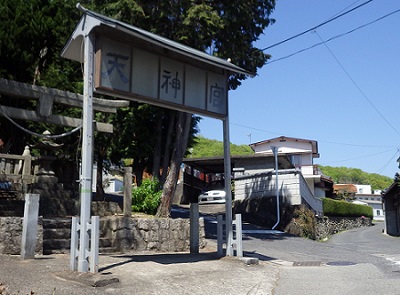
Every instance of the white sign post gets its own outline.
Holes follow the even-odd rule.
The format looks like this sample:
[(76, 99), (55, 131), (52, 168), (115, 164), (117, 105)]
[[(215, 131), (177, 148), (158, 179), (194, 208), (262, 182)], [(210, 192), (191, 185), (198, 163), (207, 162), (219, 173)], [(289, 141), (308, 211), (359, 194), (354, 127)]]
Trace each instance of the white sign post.
[[(71, 240), (75, 244), (71, 246), (71, 269), (83, 272), (89, 271), (96, 272), (98, 252), (98, 225), (90, 219), (93, 154), (93, 129), (92, 124), (93, 116), (92, 101), (93, 91), (104, 94), (178, 110), (217, 118), (223, 121), (225, 165), (224, 169), (226, 198), (227, 246), (226, 256), (233, 255), (232, 242), (232, 210), (228, 107), (228, 76), (235, 73), (253, 76), (253, 74), (229, 62), (162, 37), (85, 9), (78, 4), (77, 7), (84, 13), (62, 52), (63, 57), (84, 63), (84, 117), (82, 153), (81, 192), (81, 213), (79, 221), (76, 217)], [(77, 241), (76, 232), (79, 232), (79, 247)]]

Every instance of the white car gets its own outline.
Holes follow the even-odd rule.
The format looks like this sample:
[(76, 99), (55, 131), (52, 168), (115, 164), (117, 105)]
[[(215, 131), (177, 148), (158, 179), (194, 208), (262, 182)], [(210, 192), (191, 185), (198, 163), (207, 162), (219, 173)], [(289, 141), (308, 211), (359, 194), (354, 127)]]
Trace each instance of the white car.
[(211, 190), (209, 191), (201, 193), (198, 198), (198, 203), (201, 204), (224, 204), (226, 201), (226, 192), (223, 190)]

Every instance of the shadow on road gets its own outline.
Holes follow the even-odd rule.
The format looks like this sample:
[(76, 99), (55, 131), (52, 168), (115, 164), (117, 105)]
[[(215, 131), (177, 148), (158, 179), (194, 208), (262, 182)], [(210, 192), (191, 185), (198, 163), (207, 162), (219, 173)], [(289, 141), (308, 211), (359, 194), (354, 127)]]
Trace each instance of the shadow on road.
[(123, 259), (123, 261), (120, 261), (101, 268), (98, 270), (101, 272), (123, 265), (131, 263), (149, 262), (153, 262), (165, 265), (174, 264), (191, 263), (203, 261), (219, 260), (221, 257), (215, 252), (211, 252), (207, 253), (192, 254), (188, 253), (176, 253), (156, 254), (134, 255), (117, 255), (109, 256), (118, 259)]
[(276, 260), (276, 258), (267, 256), (256, 252), (254, 251), (250, 252), (248, 251), (244, 251), (243, 253), (244, 257), (250, 257), (259, 259), (261, 261), (269, 261)]

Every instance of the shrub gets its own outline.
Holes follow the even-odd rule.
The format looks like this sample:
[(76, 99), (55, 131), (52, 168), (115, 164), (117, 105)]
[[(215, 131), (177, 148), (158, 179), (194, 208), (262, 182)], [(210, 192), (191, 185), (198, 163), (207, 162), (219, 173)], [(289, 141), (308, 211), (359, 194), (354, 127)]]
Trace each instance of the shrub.
[(145, 179), (140, 186), (132, 190), (132, 211), (137, 212), (142, 212), (148, 214), (155, 215), (161, 199), (161, 190), (159, 189), (159, 185), (157, 181), (149, 179)]
[(323, 198), (323, 209), (324, 215), (328, 216), (347, 217), (359, 217), (363, 216), (373, 218), (373, 209), (369, 206), (350, 203), (345, 201), (335, 200), (328, 198)]
[(301, 206), (296, 206), (296, 207), (293, 213), (294, 223), (293, 227), (298, 227), (293, 230), (298, 230), (297, 235), (307, 238), (311, 239), (315, 239), (315, 213), (303, 205), (299, 205)]

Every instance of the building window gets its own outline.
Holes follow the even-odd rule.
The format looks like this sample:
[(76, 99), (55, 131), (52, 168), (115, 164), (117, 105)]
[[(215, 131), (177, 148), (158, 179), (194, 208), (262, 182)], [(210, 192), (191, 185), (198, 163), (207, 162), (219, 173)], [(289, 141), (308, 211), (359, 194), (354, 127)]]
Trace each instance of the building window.
[(381, 215), (380, 210), (377, 210), (376, 213), (377, 216), (380, 216)]
[(363, 192), (363, 188), (359, 188), (359, 192), (357, 193), (362, 194)]
[(301, 155), (292, 155), (290, 156), (291, 160), (291, 161), (293, 165), (293, 166), (297, 167), (301, 167), (302, 162), (301, 161)]

